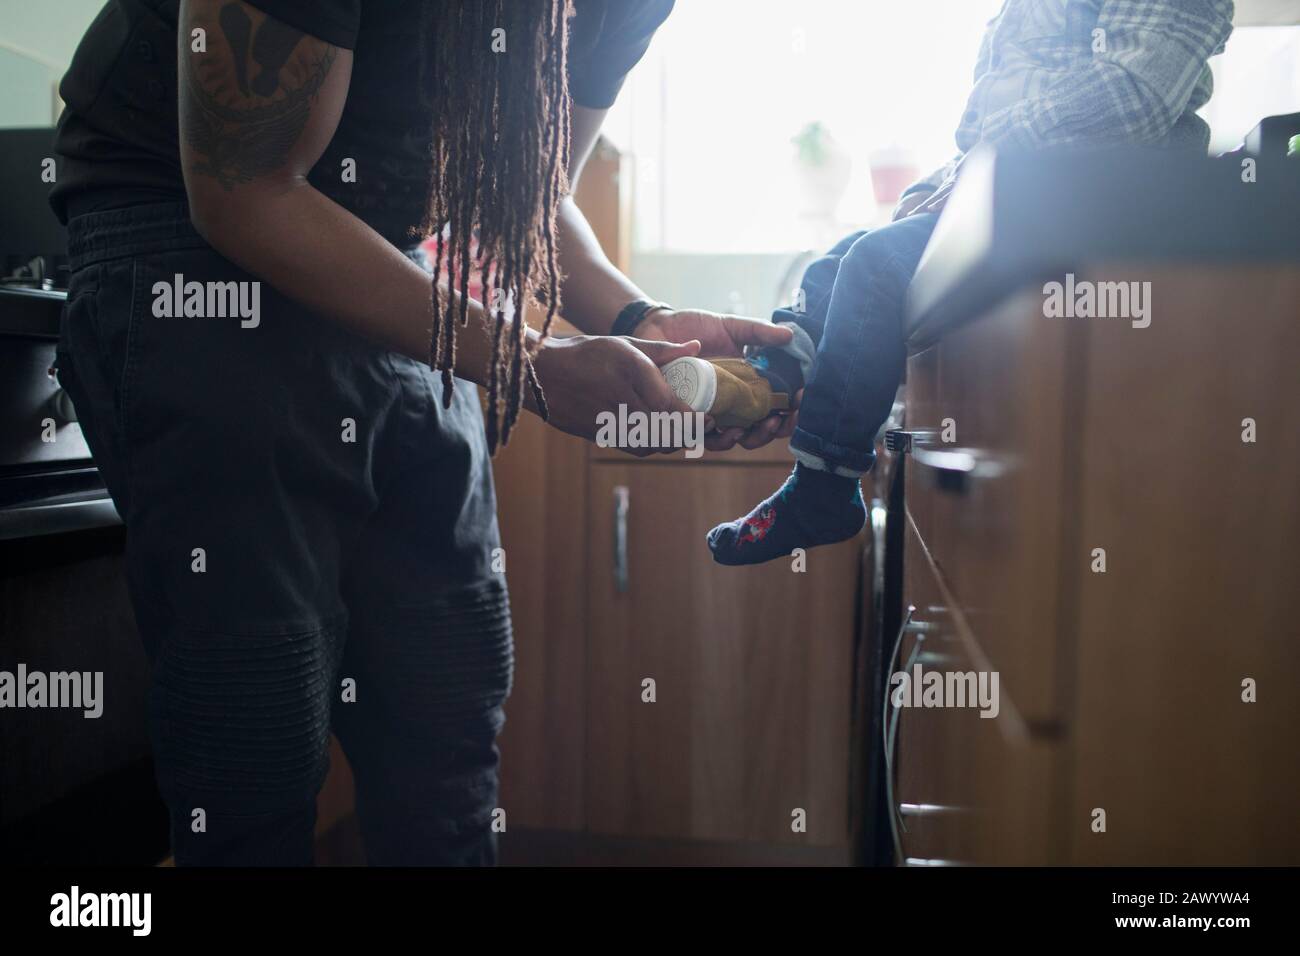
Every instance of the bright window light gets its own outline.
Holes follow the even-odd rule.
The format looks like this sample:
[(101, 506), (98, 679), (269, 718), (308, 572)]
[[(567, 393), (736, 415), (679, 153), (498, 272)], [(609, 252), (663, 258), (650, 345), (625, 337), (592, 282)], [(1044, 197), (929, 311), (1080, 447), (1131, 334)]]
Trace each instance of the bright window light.
[[(1000, 0), (799, 0), (681, 0), (629, 80), (607, 126), (618, 145), (635, 155), (635, 249), (648, 252), (780, 252), (820, 245), (857, 226), (878, 222), (883, 212), (873, 193), (871, 164), (908, 165), (927, 173), (955, 154), (953, 135), (968, 95), (982, 31), (1001, 6)], [(816, 130), (804, 137), (803, 167), (792, 139), (814, 123), (833, 138), (831, 170), (819, 175), (808, 171), (829, 144)], [(841, 199), (827, 215), (825, 198), (848, 175)]]
[[(1001, 9), (1001, 0), (681, 0), (635, 71), (606, 123), (609, 136), (634, 157), (634, 250), (639, 254), (747, 254), (823, 248), (847, 231), (884, 222), (900, 177), (899, 164), (926, 174), (954, 155), (953, 135), (971, 87), (973, 70), (985, 25)], [(1266, 115), (1300, 111), (1300, 27), (1246, 27), (1235, 32), (1224, 55), (1213, 60), (1217, 93), (1202, 112), (1213, 128), (1213, 152), (1231, 148)], [(825, 142), (818, 129), (833, 138), (831, 167), (817, 176), (795, 157), (825, 158)], [(790, 140), (817, 123), (799, 150)], [(825, 196), (839, 188), (840, 196), (829, 213)]]

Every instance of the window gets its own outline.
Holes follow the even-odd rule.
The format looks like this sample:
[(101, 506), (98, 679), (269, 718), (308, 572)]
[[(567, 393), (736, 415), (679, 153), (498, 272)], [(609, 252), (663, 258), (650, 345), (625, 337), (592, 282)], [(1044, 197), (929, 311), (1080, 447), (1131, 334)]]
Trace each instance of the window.
[[(1000, 7), (1000, 0), (908, 0), (904, 2), (825, 0), (711, 0), (678, 3), (640, 66), (632, 73), (608, 126), (617, 144), (635, 155), (635, 250), (650, 252), (784, 252), (823, 244), (855, 226), (878, 220), (881, 212), (873, 194), (870, 164), (903, 164), (927, 173), (954, 155), (953, 134), (965, 103), (984, 26)], [(833, 147), (815, 133), (806, 138), (802, 166), (792, 139), (814, 122), (833, 139)], [(830, 149), (835, 169), (819, 177), (809, 163)], [(831, 214), (823, 214), (826, 194), (843, 181), (842, 194)]]

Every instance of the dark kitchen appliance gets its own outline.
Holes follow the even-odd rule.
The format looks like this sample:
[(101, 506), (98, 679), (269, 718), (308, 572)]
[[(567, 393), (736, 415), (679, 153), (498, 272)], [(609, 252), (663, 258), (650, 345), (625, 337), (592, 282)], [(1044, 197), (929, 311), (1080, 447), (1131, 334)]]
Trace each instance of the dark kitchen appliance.
[(54, 160), (54, 130), (50, 128), (0, 130), (0, 224), (0, 276), (6, 281), (44, 281), (49, 287), (66, 288), (67, 281), (66, 232), (49, 208), (47, 195), (53, 183), (46, 181), (47, 169)]
[(0, 672), (102, 673), (102, 715), (87, 719), (84, 709), (0, 706), (0, 864), (155, 864), (167, 854), (167, 814), (155, 788), (145, 719), (148, 670), (127, 595), (124, 566), (125, 531), (85, 443), (71, 401), (59, 385), (54, 365), (66, 276), (62, 229), (44, 201), (49, 185), (40, 181), (41, 158), (51, 155), (52, 130), (0, 131), (0, 256), (5, 267), (0, 275)]

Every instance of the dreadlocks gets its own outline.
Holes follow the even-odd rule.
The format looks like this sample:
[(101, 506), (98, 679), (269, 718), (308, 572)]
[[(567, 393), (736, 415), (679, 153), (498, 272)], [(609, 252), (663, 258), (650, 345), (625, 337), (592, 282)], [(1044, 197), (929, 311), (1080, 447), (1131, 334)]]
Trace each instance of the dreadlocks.
[[(431, 369), (441, 370), (444, 407), (452, 401), (457, 328), (468, 323), (468, 285), (472, 269), (477, 267), (493, 324), (488, 380), (487, 437), (491, 451), (506, 443), (521, 408), (525, 386), (530, 388), (543, 419), (547, 407), (526, 344), (525, 304), (532, 302), (545, 309), (542, 338), (549, 332), (558, 308), (560, 279), (555, 234), (556, 207), (566, 193), (570, 130), (566, 72), (567, 39), (572, 0), (440, 0), (424, 4), (423, 28), (426, 39), (422, 87), (432, 101), (432, 175), (422, 234), (436, 235), (437, 252), (432, 281)], [(439, 292), (445, 259), (450, 296)], [(512, 299), (515, 311), (508, 330), (504, 306)], [(493, 40), (506, 42), (505, 51), (493, 51)]]

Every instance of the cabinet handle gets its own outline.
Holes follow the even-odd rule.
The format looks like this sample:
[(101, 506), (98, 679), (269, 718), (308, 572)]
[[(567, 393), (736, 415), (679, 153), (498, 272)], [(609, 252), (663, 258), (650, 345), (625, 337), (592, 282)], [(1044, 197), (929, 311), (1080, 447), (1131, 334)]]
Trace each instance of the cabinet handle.
[(904, 635), (912, 630), (912, 616), (917, 608), (908, 605), (886, 665), (884, 695), (881, 730), (886, 772), (886, 799), (888, 807), (891, 835), (897, 860), (902, 858), (901, 823), (897, 810), (894, 761), (894, 750), (896, 742), (897, 718), (897, 708), (890, 714), (890, 679), (894, 672)]
[(916, 657), (914, 662), (922, 665), (923, 669), (937, 669), (952, 665), (958, 665), (962, 662), (957, 656), (935, 651), (923, 651)]
[(625, 593), (628, 588), (627, 521), (630, 496), (629, 487), (622, 485), (614, 487), (614, 563), (613, 570), (616, 593)]
[[(912, 615), (917, 609), (913, 606), (909, 605), (906, 609), (904, 616), (887, 662), (885, 670), (886, 686), (894, 671), (904, 635), (912, 630)], [(886, 691), (882, 711), (882, 730), (884, 734), (885, 754), (887, 770), (892, 769), (892, 761), (889, 747), (890, 707), (889, 692)]]
[(912, 458), (920, 466), (929, 469), (939, 490), (957, 494), (965, 494), (969, 488), (969, 483), (975, 472), (976, 459), (968, 453), (956, 451), (940, 451), (915, 448), (912, 451)]
[(969, 814), (969, 808), (957, 806), (932, 804), (900, 803), (898, 808), (901, 816), (906, 817), (942, 817)]
[(978, 451), (952, 448), (947, 449), (931, 447), (937, 432), (932, 429), (909, 430), (891, 429), (886, 431), (884, 442), (889, 450), (899, 454), (910, 454), (917, 464), (930, 472), (939, 490), (957, 494), (965, 494), (972, 478), (990, 478), (1000, 476), (1008, 470), (1007, 462), (994, 459)]
[(895, 428), (885, 431), (884, 443), (887, 449), (896, 453), (905, 454), (911, 452), (918, 441), (925, 441), (936, 433), (932, 430), (908, 430)]
[[(959, 809), (943, 807), (938, 805), (902, 803), (897, 800), (894, 757), (898, 741), (898, 728), (902, 710), (896, 707), (891, 710), (892, 682), (886, 686), (882, 727), (886, 769), (886, 790), (896, 861), (903, 862), (904, 854), (901, 837), (907, 829), (906, 817), (927, 816)], [(923, 661), (950, 660), (940, 653), (922, 650), (928, 636), (940, 637), (946, 632), (940, 622), (913, 619), (917, 607), (909, 604), (887, 664), (886, 680), (890, 681), (895, 672), (904, 634), (916, 634), (917, 638), (906, 662), (900, 667), (903, 672), (910, 673), (915, 665)], [(926, 609), (932, 613), (943, 613), (945, 608), (932, 606)]]
[(907, 857), (902, 861), (902, 865), (908, 867), (964, 867), (970, 865), (964, 862), (952, 859), (940, 858), (929, 858)]
[(936, 487), (941, 491), (957, 494), (964, 494), (968, 491), (972, 480), (978, 478), (997, 478), (1008, 471), (1006, 464), (975, 451), (959, 449), (943, 450), (913, 447), (911, 453), (916, 464), (928, 470), (932, 476)]
[(887, 508), (879, 498), (873, 498), (870, 513), (870, 520), (872, 532), (872, 574), (871, 597), (873, 612), (877, 621), (881, 619), (885, 590), (886, 560), (886, 534), (888, 515)]

